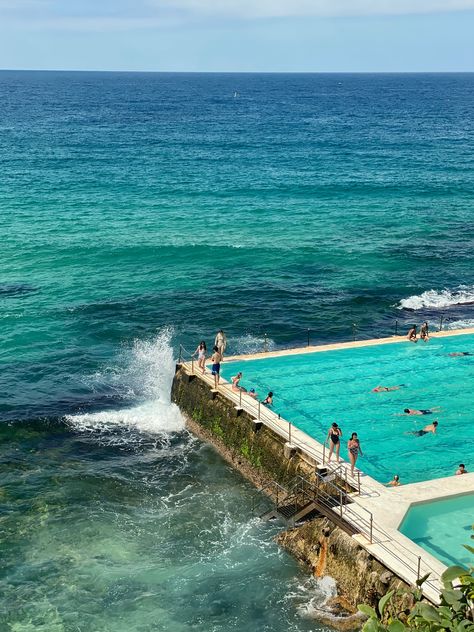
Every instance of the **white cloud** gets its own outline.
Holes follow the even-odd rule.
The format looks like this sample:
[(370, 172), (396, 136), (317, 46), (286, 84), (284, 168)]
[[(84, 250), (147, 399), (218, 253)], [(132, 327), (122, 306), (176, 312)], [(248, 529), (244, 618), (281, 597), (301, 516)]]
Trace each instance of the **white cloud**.
[(324, 16), (328, 17), (364, 15), (393, 15), (458, 11), (474, 9), (474, 0), (216, 0), (149, 0), (149, 5), (159, 9), (165, 8), (189, 12), (195, 16), (203, 15), (212, 16), (225, 16), (241, 18), (259, 18), (307, 16)]
[(90, 31), (119, 31), (175, 27), (191, 23), (211, 24), (216, 22), (238, 20), (253, 20), (292, 17), (334, 17), (421, 14), (474, 10), (474, 0), (99, 0), (14, 0), (0, 0), (0, 21), (4, 25), (8, 22), (14, 23), (21, 28)]

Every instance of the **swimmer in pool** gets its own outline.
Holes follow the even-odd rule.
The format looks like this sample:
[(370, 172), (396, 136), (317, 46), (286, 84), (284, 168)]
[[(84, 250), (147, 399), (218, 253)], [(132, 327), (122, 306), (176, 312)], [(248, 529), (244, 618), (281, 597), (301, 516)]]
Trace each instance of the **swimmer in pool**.
[(258, 396), (258, 394), (256, 393), (254, 388), (252, 388), (248, 391), (248, 395), (253, 398), (256, 399)]
[(417, 341), (417, 329), (416, 325), (413, 325), (409, 331), (408, 330), (407, 339), (410, 341), (416, 343)]
[(426, 425), (423, 429), (406, 433), (408, 434), (416, 436), (423, 436), (430, 433), (435, 434), (436, 434), (436, 430), (438, 426), (438, 421), (435, 421), (431, 424)]
[(392, 480), (388, 483), (387, 482), (387, 486), (391, 486), (393, 487), (400, 486), (401, 484), (398, 475), (394, 475)]
[(404, 413), (408, 415), (425, 415), (432, 414), (435, 412), (439, 412), (439, 407), (434, 407), (436, 408), (428, 409), (410, 409), (408, 408), (404, 409)]
[(465, 356), (470, 356), (474, 355), (473, 353), (469, 352), (454, 352), (447, 354), (452, 357)]
[(376, 388), (372, 389), (372, 392), (377, 392), (375, 393), (382, 392), (386, 392), (393, 391), (397, 390), (401, 388), (406, 385), (398, 385), (396, 386), (387, 387), (383, 386), (377, 386)]
[(273, 404), (273, 392), (270, 391), (267, 396), (262, 402), (264, 404), (270, 406)]
[(460, 464), (458, 469), (455, 473), (455, 475), (461, 475), (466, 474), (468, 473), (466, 469), (464, 464)]

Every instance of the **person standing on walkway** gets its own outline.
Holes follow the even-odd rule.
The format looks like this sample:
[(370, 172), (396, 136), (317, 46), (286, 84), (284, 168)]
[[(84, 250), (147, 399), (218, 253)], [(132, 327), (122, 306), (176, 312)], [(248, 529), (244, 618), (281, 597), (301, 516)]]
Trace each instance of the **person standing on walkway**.
[(227, 343), (226, 336), (223, 330), (221, 328), (217, 333), (215, 339), (215, 345), (217, 348), (223, 360), (224, 353), (226, 349)]
[(347, 445), (351, 467), (351, 476), (354, 476), (354, 470), (357, 459), (359, 454), (363, 457), (363, 453), (361, 449), (360, 442), (358, 438), (357, 433), (353, 432), (347, 444)]
[(428, 322), (426, 321), (421, 325), (420, 332), (420, 337), (424, 342), (428, 342), (429, 338), (429, 329)]
[(196, 350), (193, 354), (198, 356), (198, 367), (201, 368), (203, 375), (205, 372), (205, 367), (206, 355), (207, 349), (205, 341), (202, 340), (199, 344)]
[(330, 463), (334, 450), (336, 451), (336, 459), (339, 464), (340, 443), (340, 439), (342, 436), (342, 431), (338, 424), (334, 422), (331, 426), (328, 431), (326, 440), (330, 449), (329, 454), (328, 463)]
[(220, 371), (220, 366), (222, 361), (222, 357), (217, 346), (213, 347), (213, 353), (211, 357), (212, 366), (211, 371), (214, 377), (214, 381), (215, 389), (217, 389), (219, 383)]

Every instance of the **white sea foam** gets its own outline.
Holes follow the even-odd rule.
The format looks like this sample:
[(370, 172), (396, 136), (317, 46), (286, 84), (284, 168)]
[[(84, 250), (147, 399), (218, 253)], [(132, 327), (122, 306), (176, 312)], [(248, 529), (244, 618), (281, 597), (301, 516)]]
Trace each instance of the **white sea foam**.
[(320, 578), (311, 577), (302, 582), (299, 582), (295, 590), (290, 590), (288, 596), (292, 601), (297, 603), (297, 609), (301, 616), (308, 618), (317, 618), (323, 612), (325, 613), (326, 604), (332, 598), (337, 597), (337, 585), (334, 579), (328, 575)]
[(167, 433), (179, 431), (184, 428), (184, 420), (177, 406), (170, 401), (170, 393), (174, 370), (173, 352), (170, 343), (172, 332), (168, 329), (164, 329), (152, 340), (136, 340), (131, 349), (124, 349), (114, 366), (94, 375), (89, 381), (99, 389), (109, 388), (120, 391), (120, 395), (130, 401), (131, 406), (117, 410), (108, 410), (67, 416), (65, 420), (79, 431), (98, 431), (111, 430), (118, 427), (150, 433)]
[(448, 321), (443, 324), (443, 329), (448, 330), (464, 329), (469, 328), (474, 328), (474, 319), (461, 319), (463, 320)]
[(262, 335), (258, 336), (247, 334), (245, 335), (228, 339), (228, 350), (232, 353), (239, 354), (248, 354), (260, 352), (266, 350), (273, 350), (275, 347), (275, 342), (271, 339)]
[(434, 308), (436, 309), (449, 307), (455, 305), (474, 302), (474, 286), (461, 285), (453, 290), (447, 289), (438, 291), (433, 289), (426, 291), (419, 295), (414, 295), (400, 301), (397, 309), (403, 309), (418, 310), (426, 308)]

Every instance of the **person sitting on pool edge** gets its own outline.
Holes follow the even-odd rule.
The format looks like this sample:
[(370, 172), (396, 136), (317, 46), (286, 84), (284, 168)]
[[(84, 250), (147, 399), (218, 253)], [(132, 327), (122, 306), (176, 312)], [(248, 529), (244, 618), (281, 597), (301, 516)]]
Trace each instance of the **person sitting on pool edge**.
[(408, 340), (412, 342), (417, 342), (417, 328), (415, 324), (414, 324), (408, 332), (407, 337)]
[(391, 486), (393, 487), (400, 486), (401, 484), (399, 479), (399, 475), (394, 475), (392, 480), (388, 483), (387, 482), (387, 486)]
[(413, 409), (405, 408), (404, 411), (407, 415), (425, 415), (432, 414), (435, 412), (439, 412), (439, 407), (435, 407), (431, 409)]
[(420, 337), (424, 342), (428, 342), (429, 340), (429, 331), (428, 322), (426, 321), (421, 325), (420, 332)]
[(464, 464), (459, 464), (459, 468), (458, 469), (455, 473), (455, 475), (461, 475), (466, 474), (468, 473), (466, 469)]
[(238, 392), (241, 390), (243, 391), (245, 390), (244, 388), (240, 386), (240, 381), (242, 377), (242, 372), (239, 371), (236, 375), (231, 378), (232, 386), (232, 390)]
[(438, 421), (435, 421), (431, 424), (426, 425), (423, 429), (415, 431), (410, 432), (406, 433), (412, 435), (417, 436), (422, 436), (429, 433), (436, 434), (436, 430), (438, 425)]

